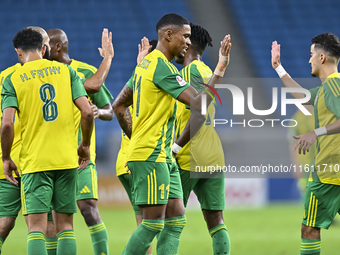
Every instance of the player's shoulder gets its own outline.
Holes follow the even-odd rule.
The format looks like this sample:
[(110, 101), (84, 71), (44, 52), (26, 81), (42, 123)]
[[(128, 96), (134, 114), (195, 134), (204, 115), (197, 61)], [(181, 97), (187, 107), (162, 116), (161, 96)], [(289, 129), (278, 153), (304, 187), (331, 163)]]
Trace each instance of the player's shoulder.
[(323, 84), (324, 91), (325, 93), (330, 92), (328, 93), (335, 96), (333, 97), (340, 97), (340, 73), (333, 73), (332, 75), (328, 76), (324, 83)]
[(0, 76), (2, 77), (6, 77), (10, 74), (17, 70), (18, 69), (22, 66), (20, 63), (18, 63), (14, 65), (9, 67), (4, 70), (0, 72)]
[(178, 69), (169, 61), (167, 59), (163, 53), (161, 51), (157, 50), (153, 50), (149, 55), (148, 53), (149, 58), (148, 59), (156, 65), (156, 71), (162, 74), (173, 74), (178, 73)]
[(70, 66), (75, 70), (78, 71), (83, 71), (81, 70), (88, 71), (92, 71), (90, 72), (95, 73), (97, 70), (97, 68), (91, 65), (84, 62), (72, 59), (71, 62)]

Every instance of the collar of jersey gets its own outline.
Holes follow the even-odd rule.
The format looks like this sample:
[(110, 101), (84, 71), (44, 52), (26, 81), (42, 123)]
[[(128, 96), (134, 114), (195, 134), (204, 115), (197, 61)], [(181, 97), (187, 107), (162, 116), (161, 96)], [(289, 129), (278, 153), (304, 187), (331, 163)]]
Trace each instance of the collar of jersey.
[(325, 81), (323, 82), (326, 83), (329, 79), (339, 77), (340, 75), (340, 73), (334, 72), (336, 73), (333, 73), (327, 77)]

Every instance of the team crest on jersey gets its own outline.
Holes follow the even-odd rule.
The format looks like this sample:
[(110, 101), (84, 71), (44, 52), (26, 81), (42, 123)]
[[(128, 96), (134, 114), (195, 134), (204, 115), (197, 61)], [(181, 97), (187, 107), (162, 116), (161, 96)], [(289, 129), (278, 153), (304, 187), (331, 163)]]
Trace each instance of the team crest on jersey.
[(187, 84), (187, 82), (180, 76), (176, 76), (176, 80), (177, 80), (180, 86), (183, 86)]

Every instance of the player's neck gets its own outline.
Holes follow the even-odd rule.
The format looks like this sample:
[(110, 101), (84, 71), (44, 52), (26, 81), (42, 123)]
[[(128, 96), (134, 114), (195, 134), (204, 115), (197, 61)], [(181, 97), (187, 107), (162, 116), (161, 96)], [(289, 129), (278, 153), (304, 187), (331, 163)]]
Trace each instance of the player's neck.
[(21, 63), (24, 64), (28, 62), (34, 61), (37, 60), (42, 59), (42, 57), (41, 53), (37, 52), (28, 52), (30, 53), (23, 54), (23, 56), (21, 58)]
[(63, 53), (60, 60), (57, 61), (70, 65), (72, 61), (67, 53)]
[(195, 60), (202, 61), (202, 56), (200, 54), (192, 52), (191, 53), (187, 52), (187, 54), (184, 60), (183, 65), (185, 67)]
[(331, 65), (326, 67), (321, 70), (320, 71), (319, 77), (322, 83), (327, 79), (327, 77), (334, 73), (338, 73), (338, 71), (337, 66), (333, 65)]

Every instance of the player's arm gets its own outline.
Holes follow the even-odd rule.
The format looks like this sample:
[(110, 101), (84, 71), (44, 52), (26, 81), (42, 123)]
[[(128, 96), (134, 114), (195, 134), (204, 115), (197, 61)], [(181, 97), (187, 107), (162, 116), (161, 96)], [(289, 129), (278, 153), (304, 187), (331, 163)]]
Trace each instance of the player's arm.
[(18, 186), (18, 181), (14, 177), (12, 171), (15, 171), (16, 176), (19, 177), (19, 173), (15, 164), (11, 158), (10, 155), (14, 137), (14, 120), (16, 111), (18, 108), (18, 103), (15, 90), (9, 76), (8, 76), (3, 83), (3, 87), (1, 92), (2, 100), (1, 105), (3, 113), (1, 127), (1, 144), (2, 150), (3, 170), (7, 180), (14, 185)]
[(102, 62), (99, 68), (96, 73), (94, 73), (91, 77), (87, 78), (84, 84), (85, 89), (88, 94), (93, 94), (99, 91), (107, 76), (109, 72), (114, 55), (114, 51), (112, 41), (112, 32), (108, 33), (108, 29), (104, 29), (102, 35), (102, 48), (98, 48), (100, 54), (103, 58)]
[(90, 158), (90, 143), (93, 127), (93, 121), (94, 119), (92, 110), (88, 101), (86, 97), (85, 96), (81, 96), (74, 100), (74, 102), (77, 107), (81, 112), (81, 119), (80, 123), (81, 125), (82, 139), (80, 144), (78, 148), (78, 153), (79, 157), (78, 161), (79, 165), (79, 169), (85, 169), (89, 162)]
[[(275, 69), (280, 77), (285, 87), (290, 88), (302, 88), (299, 84), (292, 79), (292, 78), (285, 70), (282, 66), (280, 60), (280, 44), (278, 44), (276, 40), (272, 43), (271, 56), (271, 60), (273, 69)], [(296, 99), (302, 99), (306, 96), (302, 93), (296, 93), (290, 92), (291, 96)]]
[[(221, 41), (221, 46), (219, 52), (219, 61), (215, 69), (214, 73), (208, 83), (208, 86), (206, 86), (205, 90), (213, 94), (218, 90), (214, 88), (216, 84), (220, 83), (224, 75), (224, 73), (229, 63), (229, 55), (231, 47), (231, 41), (230, 35), (226, 35), (222, 42)], [(186, 89), (178, 96), (177, 100), (189, 106), (193, 110), (201, 111), (201, 95), (209, 95), (203, 90), (198, 93), (192, 86), (191, 86)], [(207, 101), (206, 108), (212, 100), (211, 96), (207, 96)]]
[(179, 150), (183, 147), (189, 142), (191, 138), (193, 138), (200, 129), (204, 123), (205, 121), (205, 116), (201, 114), (201, 112), (195, 110), (191, 110), (191, 114), (186, 126), (183, 130), (183, 131), (179, 137), (178, 137), (173, 146), (173, 151), (175, 155), (176, 156)]
[(95, 119), (98, 118), (105, 121), (109, 121), (113, 119), (114, 115), (113, 108), (112, 110), (111, 104), (107, 104), (103, 107), (102, 108), (98, 108), (96, 105), (91, 103), (91, 106), (94, 116)]
[(81, 120), (80, 122), (82, 134), (82, 140), (78, 148), (78, 153), (79, 157), (78, 161), (79, 165), (79, 169), (84, 169), (88, 164), (90, 160), (90, 141), (93, 128), (93, 124), (94, 120), (93, 113), (89, 103), (87, 99), (87, 95), (80, 77), (74, 70), (73, 68), (69, 67), (71, 82), (72, 100), (73, 98), (74, 103), (81, 112)]
[[(133, 99), (133, 90), (127, 85), (124, 86), (124, 87), (116, 98), (112, 105), (113, 110), (120, 125), (122, 129), (128, 137), (130, 139), (131, 139), (132, 129), (132, 120), (130, 111), (128, 107), (132, 105)], [(130, 79), (128, 83), (132, 80)]]
[(330, 124), (313, 130), (313, 131), (297, 136), (292, 136), (298, 140), (293, 149), (294, 150), (298, 149), (300, 155), (302, 150), (304, 154), (309, 151), (310, 146), (317, 140), (319, 136), (330, 135), (336, 134), (340, 133), (340, 98), (331, 91), (328, 84), (325, 84), (323, 90), (324, 88), (324, 97), (328, 99), (325, 103), (327, 109), (331, 111), (338, 119), (334, 122)]

